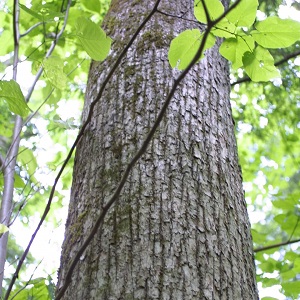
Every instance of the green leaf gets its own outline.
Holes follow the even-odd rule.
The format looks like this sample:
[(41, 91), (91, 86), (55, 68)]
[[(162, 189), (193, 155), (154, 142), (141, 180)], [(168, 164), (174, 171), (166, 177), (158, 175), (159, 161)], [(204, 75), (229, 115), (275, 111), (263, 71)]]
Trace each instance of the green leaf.
[(95, 12), (99, 14), (101, 9), (101, 4), (99, 0), (81, 0), (81, 2), (84, 6), (86, 8), (91, 11)]
[(59, 89), (64, 89), (67, 83), (67, 77), (65, 73), (63, 72), (64, 64), (60, 57), (49, 57), (44, 59), (42, 63), (44, 70), (45, 77), (49, 80), (52, 85)]
[(286, 231), (288, 234), (293, 232), (298, 221), (298, 216), (290, 214), (279, 214), (274, 217), (274, 221), (278, 223), (281, 227), (281, 229)]
[(294, 299), (299, 296), (300, 286), (300, 280), (296, 280), (298, 281), (294, 281), (283, 283), (282, 284), (282, 288), (287, 292), (287, 296), (290, 296), (295, 297)]
[(283, 48), (291, 46), (295, 42), (300, 39), (300, 22), (288, 19), (281, 19), (275, 16), (267, 18), (263, 21), (259, 22), (255, 26), (256, 30), (251, 31), (250, 35), (251, 34), (256, 42), (262, 46), (266, 48)]
[(256, 231), (258, 230), (252, 229), (251, 231), (253, 239), (254, 242), (258, 244), (262, 244), (265, 243), (267, 234)]
[[(169, 62), (172, 67), (176, 67), (180, 70), (185, 69), (190, 63), (199, 49), (203, 36), (203, 34), (197, 28), (192, 30), (187, 30), (179, 34), (176, 38), (172, 40), (169, 51), (168, 56)], [(210, 34), (207, 39), (204, 48), (204, 50), (209, 48), (213, 46), (215, 42), (214, 36)], [(200, 58), (204, 56), (202, 52), (202, 56)]]
[(220, 54), (225, 58), (230, 61), (232, 62), (232, 66), (235, 70), (236, 69), (240, 68), (243, 64), (243, 56), (245, 52), (250, 51), (250, 52), (254, 50), (254, 41), (252, 37), (250, 36), (241, 36), (243, 37), (238, 36), (237, 38), (230, 38), (225, 40), (221, 45), (219, 49)]
[(274, 219), (278, 224), (283, 225), (286, 221), (286, 214), (279, 214), (275, 216)]
[(26, 6), (19, 3), (20, 8), (32, 16), (36, 18), (41, 21), (43, 21), (43, 17), (35, 11), (28, 8)]
[(231, 37), (235, 37), (237, 28), (236, 27), (233, 23), (229, 22), (228, 19), (224, 18), (219, 22), (218, 21), (217, 25), (212, 28), (211, 33), (216, 36), (221, 37), (229, 38)]
[[(207, 8), (210, 19), (213, 20), (217, 19), (224, 11), (224, 7), (221, 2), (220, 0), (204, 0), (205, 3)], [(202, 23), (207, 23), (207, 19), (205, 11), (202, 2), (202, 0), (195, 0), (194, 3), (194, 13), (197, 20)]]
[(279, 300), (277, 298), (269, 297), (265, 297), (261, 298), (261, 300)]
[(276, 278), (266, 278), (268, 277), (264, 278), (261, 280), (260, 281), (262, 282), (262, 286), (266, 288), (267, 287), (271, 287), (275, 285), (279, 284), (279, 280)]
[(81, 43), (83, 47), (88, 54), (93, 60), (100, 61), (104, 60), (107, 56), (110, 50), (111, 44), (111, 40), (99, 26), (91, 21), (83, 17), (78, 17), (76, 24), (76, 35)]
[(13, 45), (12, 31), (8, 30), (4, 30), (0, 35), (0, 46), (1, 44), (0, 50), (0, 54), (1, 56), (6, 55), (10, 52), (13, 51), (14, 43)]
[(36, 300), (41, 299), (45, 300), (49, 300), (51, 299), (48, 287), (45, 282), (46, 282), (46, 278), (36, 278), (38, 279), (31, 280), (28, 285), (28, 287), (24, 289), (13, 298), (16, 300), (22, 300), (27, 299)]
[(290, 269), (287, 271), (281, 272), (281, 277), (283, 281), (287, 281), (296, 277), (298, 273), (296, 273), (294, 269)]
[(9, 228), (3, 224), (0, 223), (0, 238), (2, 235), (3, 234), (8, 231), (9, 231)]
[(65, 121), (61, 119), (58, 115), (55, 115), (52, 120), (49, 120), (50, 123), (48, 124), (52, 124), (55, 126), (53, 127), (58, 127), (66, 129), (78, 129), (78, 127), (74, 122), (75, 119), (73, 117), (66, 120)]
[(246, 52), (243, 57), (243, 64), (246, 72), (252, 81), (258, 82), (263, 81), (269, 81), (270, 79), (279, 78), (280, 74), (274, 65), (274, 60), (272, 56), (269, 51), (259, 46), (252, 52)]
[(226, 15), (226, 17), (229, 21), (237, 26), (241, 26), (250, 27), (254, 22), (255, 21), (258, 4), (258, 0), (243, 0), (232, 10)]
[(274, 272), (275, 266), (272, 260), (268, 261), (266, 261), (260, 264), (259, 263), (259, 267), (263, 272), (270, 273)]
[(300, 197), (300, 191), (295, 191), (297, 192), (291, 193), (285, 197), (279, 197), (278, 199), (274, 199), (272, 202), (273, 206), (279, 208), (286, 210), (294, 210), (296, 205), (298, 205)]
[(33, 176), (36, 170), (38, 165), (37, 164), (36, 158), (31, 149), (29, 149), (24, 147), (20, 147), (18, 158), (19, 166), (25, 168), (30, 176)]
[(0, 99), (2, 99), (6, 101), (9, 107), (10, 111), (23, 117), (27, 116), (30, 110), (26, 102), (23, 94), (18, 83), (13, 80), (9, 80), (11, 81), (0, 81)]
[(15, 174), (14, 177), (14, 187), (17, 188), (24, 188), (25, 185), (21, 177), (17, 174)]
[(32, 9), (27, 8), (25, 5), (19, 4), (20, 8), (26, 12), (30, 15), (36, 18), (41, 21), (48, 22), (53, 22), (56, 17), (61, 18), (65, 17), (63, 16), (65, 15), (57, 11), (53, 11), (51, 8), (51, 4), (48, 4), (38, 5), (33, 8), (35, 8), (34, 10)]

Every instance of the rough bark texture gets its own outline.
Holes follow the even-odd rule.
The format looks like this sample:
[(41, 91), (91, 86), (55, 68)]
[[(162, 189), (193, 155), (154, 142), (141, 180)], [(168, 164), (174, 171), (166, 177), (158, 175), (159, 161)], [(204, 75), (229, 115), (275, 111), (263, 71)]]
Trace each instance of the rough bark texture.
[[(258, 299), (257, 295), (250, 229), (242, 187), (241, 171), (238, 164), (237, 149), (229, 99), (229, 80), (227, 63), (220, 56), (216, 47), (207, 53), (206, 58), (192, 70), (180, 86), (156, 135), (146, 153), (135, 167), (118, 201), (106, 218), (105, 223), (81, 259), (75, 270), (72, 282), (63, 299), (241, 299)], [(118, 184), (123, 170), (137, 150), (152, 125), (178, 72), (171, 69), (167, 60), (167, 52), (171, 39), (181, 31), (196, 24), (177, 18), (168, 17), (157, 13), (141, 34), (114, 76), (96, 110), (92, 121), (77, 149), (70, 206), (62, 255), (58, 286), (62, 286), (69, 261), (82, 243), (105, 204)], [(85, 120), (91, 102), (96, 96), (109, 68), (142, 20), (152, 7), (155, 1), (114, 0), (105, 23), (108, 34), (115, 40), (109, 60), (102, 63), (93, 63), (91, 67), (83, 116)], [(192, 1), (180, 0), (163, 0), (159, 9), (173, 15), (192, 18)]]

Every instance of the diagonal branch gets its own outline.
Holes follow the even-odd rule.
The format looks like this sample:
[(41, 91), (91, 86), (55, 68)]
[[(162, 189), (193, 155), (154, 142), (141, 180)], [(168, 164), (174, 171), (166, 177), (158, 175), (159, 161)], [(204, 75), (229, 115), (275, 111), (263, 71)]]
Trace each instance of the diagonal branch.
[(27, 35), (34, 29), (39, 26), (43, 24), (43, 22), (39, 22), (35, 24), (28, 29), (22, 34), (20, 34), (20, 36), (21, 38)]
[(254, 253), (264, 251), (271, 249), (277, 248), (282, 246), (291, 244), (295, 243), (300, 242), (300, 239), (292, 240), (291, 240), (293, 236), (295, 231), (298, 226), (300, 220), (300, 216), (298, 216), (297, 221), (291, 234), (289, 238), (286, 242), (283, 242), (267, 246), (257, 248), (252, 251), (256, 252)]
[(275, 244), (262, 247), (257, 248), (253, 250), (256, 253), (263, 251), (270, 250), (270, 249), (279, 248), (279, 247), (295, 243), (300, 242), (300, 239), (295, 239), (297, 240), (288, 240), (288, 241)]

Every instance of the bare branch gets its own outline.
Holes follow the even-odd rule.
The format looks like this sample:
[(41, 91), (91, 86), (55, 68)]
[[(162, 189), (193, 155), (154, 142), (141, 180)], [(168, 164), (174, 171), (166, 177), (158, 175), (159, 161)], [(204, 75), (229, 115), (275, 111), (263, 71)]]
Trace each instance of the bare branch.
[(300, 239), (295, 239), (297, 240), (288, 240), (288, 241), (275, 244), (271, 245), (258, 248), (254, 249), (253, 251), (256, 253), (263, 251), (269, 250), (271, 249), (278, 248), (282, 246), (289, 245), (295, 243), (300, 242)]
[(39, 22), (37, 23), (32, 26), (26, 31), (22, 34), (20, 34), (20, 36), (21, 38), (27, 35), (28, 34), (34, 29), (39, 26), (43, 24), (43, 22)]
[(277, 248), (283, 246), (295, 243), (300, 242), (300, 239), (292, 240), (291, 240), (293, 236), (295, 231), (298, 226), (300, 220), (300, 216), (298, 216), (298, 218), (293, 230), (289, 238), (286, 242), (283, 242), (267, 246), (262, 247), (255, 249), (254, 250), (255, 253), (268, 250), (271, 249)]
[(180, 16), (173, 15), (162, 11), (161, 10), (157, 10), (157, 13), (159, 13), (168, 17), (181, 19), (182, 20), (193, 23), (199, 24), (199, 21), (190, 19)]
[(1, 172), (4, 170), (2, 169), (4, 165), (4, 157), (3, 159), (2, 155), (0, 155), (0, 172)]
[[(31, 281), (36, 271), (40, 265), (42, 263), (43, 259), (39, 261), (32, 273), (29, 279), (24, 285), (24, 286), (17, 291), (10, 299), (11, 300), (13, 300), (22, 290), (27, 289), (25, 288), (31, 284)], [(43, 280), (45, 279), (41, 279), (41, 281)]]
[[(0, 223), (8, 226), (10, 220), (12, 208), (12, 202), (14, 186), (14, 173), (16, 162), (16, 158), (18, 151), (19, 147), (20, 137), (19, 133), (22, 127), (22, 118), (16, 115), (13, 136), (13, 145), (10, 149), (5, 160), (2, 164), (2, 168), (4, 176), (4, 185), (3, 194), (0, 213)], [(19, 9), (18, 0), (14, 0), (13, 5), (13, 26), (14, 46), (13, 69), (13, 79), (16, 80), (17, 78), (17, 69), (19, 57), (19, 41), (20, 37), (19, 32), (19, 16), (20, 12)], [(4, 275), (4, 268), (6, 259), (8, 236), (8, 232), (1, 237), (0, 242), (0, 298), (2, 294), (2, 286)], [(10, 162), (7, 165), (6, 161)]]

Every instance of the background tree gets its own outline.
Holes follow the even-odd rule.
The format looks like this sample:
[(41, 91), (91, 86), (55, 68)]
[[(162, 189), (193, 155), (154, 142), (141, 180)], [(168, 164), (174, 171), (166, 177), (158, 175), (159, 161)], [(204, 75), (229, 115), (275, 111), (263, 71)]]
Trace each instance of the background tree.
[[(145, 153), (133, 169), (116, 203), (108, 214), (103, 225), (82, 256), (72, 275), (72, 280), (64, 298), (97, 299), (119, 298), (150, 299), (222, 299), (257, 299), (250, 229), (243, 195), (241, 173), (238, 162), (233, 122), (230, 109), (228, 64), (218, 52), (216, 47), (207, 53), (203, 62), (192, 70), (179, 85), (156, 133)], [(70, 279), (66, 275), (69, 264), (96, 222), (98, 216), (105, 207), (112, 193), (122, 179), (122, 174), (134, 155), (142, 145), (179, 73), (172, 70), (168, 63), (167, 55), (170, 42), (182, 30), (190, 27), (194, 4), (190, 1), (160, 1), (158, 9), (171, 15), (156, 13), (139, 35), (106, 88), (100, 101), (96, 104), (92, 118), (77, 148), (73, 177), (73, 183), (58, 285), (58, 296), (61, 287)], [(89, 111), (91, 102), (95, 99), (109, 69), (136, 29), (156, 2), (142, 3), (129, 0), (120, 5), (119, 1), (113, 1), (105, 20), (105, 26), (114, 43), (110, 57), (104, 63), (93, 63), (90, 71), (84, 111), (84, 122)], [(171, 16), (181, 16), (184, 11), (184, 18)]]

